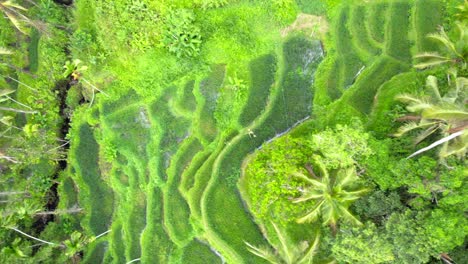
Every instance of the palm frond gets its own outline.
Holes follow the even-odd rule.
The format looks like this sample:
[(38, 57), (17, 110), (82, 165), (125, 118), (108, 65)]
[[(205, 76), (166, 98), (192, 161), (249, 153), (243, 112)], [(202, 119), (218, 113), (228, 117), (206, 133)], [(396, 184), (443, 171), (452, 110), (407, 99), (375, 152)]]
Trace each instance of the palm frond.
[(439, 124), (435, 124), (422, 132), (418, 135), (414, 141), (414, 145), (417, 145), (425, 139), (431, 135), (436, 131), (438, 130), (440, 126)]
[(291, 175), (297, 178), (305, 181), (313, 186), (315, 186), (319, 188), (323, 188), (326, 186), (323, 183), (314, 179), (312, 179), (303, 174), (299, 172), (296, 172)]
[(317, 253), (319, 247), (320, 239), (320, 234), (318, 231), (317, 233), (312, 244), (301, 259), (299, 260), (299, 264), (308, 264), (313, 263), (313, 259), (314, 257)]
[(435, 76), (430, 75), (430, 76), (427, 77), (426, 82), (426, 87), (430, 88), (431, 91), (437, 100), (440, 101), (442, 98), (439, 91), (437, 79)]
[(415, 122), (408, 122), (399, 128), (398, 131), (392, 136), (399, 137), (413, 130), (423, 128), (432, 125), (437, 124), (437, 122), (430, 123), (424, 124), (419, 124)]
[(440, 27), (439, 33), (432, 33), (427, 35), (428, 37), (439, 42), (447, 48), (450, 52), (459, 57), (463, 57), (457, 50), (454, 44), (450, 39), (443, 28), (444, 27)]
[(406, 158), (408, 159), (427, 151), (438, 146), (451, 140), (463, 134), (463, 131), (459, 131), (459, 132), (454, 133), (435, 142), (430, 145), (415, 152)]
[(332, 226), (336, 226), (337, 221), (340, 217), (340, 215), (337, 209), (338, 203), (336, 200), (330, 200), (322, 206), (321, 214), (323, 225), (327, 225), (329, 224)]
[(440, 53), (434, 52), (425, 52), (418, 54), (412, 57), (415, 59), (432, 59), (430, 58), (439, 59), (450, 59), (449, 57), (438, 54)]
[(445, 158), (451, 155), (455, 155), (461, 158), (467, 157), (466, 156), (468, 148), (468, 130), (465, 130), (462, 136), (456, 138), (452, 140), (450, 144), (445, 144), (441, 149), (439, 155), (443, 158)]
[(8, 0), (9, 1), (5, 1), (0, 4), (3, 6), (9, 8), (15, 8), (23, 11), (27, 11), (27, 9), (13, 2)]
[(335, 184), (337, 186), (343, 187), (354, 181), (358, 179), (358, 177), (356, 171), (354, 167), (351, 166), (344, 169), (339, 170)]
[(300, 197), (293, 200), (293, 203), (297, 203), (304, 202), (309, 200), (321, 198), (323, 197), (323, 193), (318, 192), (316, 191), (310, 190), (305, 193), (305, 194)]
[(9, 19), (15, 27), (16, 28), (21, 32), (24, 34), (28, 34), (27, 33), (25, 29), (19, 19), (13, 14), (8, 11), (7, 11), (5, 12), (4, 12)]
[(362, 190), (352, 191), (342, 191), (342, 196), (340, 200), (343, 201), (348, 201), (346, 202), (354, 201), (360, 198), (365, 194), (369, 192), (369, 189), (360, 189)]
[(423, 103), (423, 100), (414, 96), (414, 95), (403, 93), (404, 94), (400, 94), (396, 96), (395, 95), (395, 99), (405, 103), (413, 103), (418, 104)]
[(442, 60), (435, 59), (433, 60), (432, 60), (420, 63), (415, 64), (414, 67), (418, 69), (423, 69), (432, 67), (441, 65), (446, 63), (453, 62), (453, 60), (452, 59), (448, 59)]
[(15, 92), (15, 90), (9, 89), (1, 89), (0, 92), (0, 97), (6, 96)]
[(426, 101), (422, 101), (422, 102), (418, 104), (414, 103), (409, 104), (406, 108), (409, 111), (415, 113), (421, 112), (434, 107), (434, 106), (435, 105), (430, 102)]
[(339, 204), (337, 209), (341, 214), (345, 220), (352, 223), (353, 224), (358, 225), (362, 225), (362, 224), (355, 216), (350, 213), (348, 209), (340, 205)]
[(290, 244), (287, 240), (287, 239), (283, 234), (276, 224), (275, 225), (272, 221), (271, 223), (272, 225), (275, 230), (275, 231), (280, 242), (281, 249), (279, 250), (284, 254), (282, 254), (285, 259), (287, 263), (291, 263), (294, 261), (294, 257), (295, 258), (293, 253), (288, 246)]
[(276, 256), (269, 248), (265, 247), (256, 247), (247, 242), (243, 242), (249, 247), (247, 249), (253, 254), (270, 262), (270, 263), (277, 264), (281, 264), (276, 258)]
[(8, 48), (0, 47), (0, 55), (9, 55), (13, 54), (13, 52), (7, 49)]
[(320, 212), (321, 208), (324, 203), (324, 200), (322, 200), (316, 204), (312, 210), (303, 217), (300, 218), (296, 220), (299, 223), (311, 222), (317, 219), (320, 214)]
[(457, 121), (468, 120), (468, 112), (462, 110), (454, 109), (441, 108), (437, 107), (432, 107), (434, 108), (426, 109), (422, 114), (423, 118), (434, 119), (449, 121)]

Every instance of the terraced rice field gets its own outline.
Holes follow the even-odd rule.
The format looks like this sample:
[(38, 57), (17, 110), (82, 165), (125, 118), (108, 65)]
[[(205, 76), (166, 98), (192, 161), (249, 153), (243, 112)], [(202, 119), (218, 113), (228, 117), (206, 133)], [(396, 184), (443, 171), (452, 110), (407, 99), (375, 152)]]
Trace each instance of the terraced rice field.
[[(247, 251), (244, 241), (256, 245), (267, 244), (259, 227), (252, 217), (239, 192), (237, 183), (241, 173), (241, 165), (246, 156), (277, 136), (310, 119), (316, 106), (327, 107), (330, 116), (345, 118), (350, 111), (366, 118), (377, 106), (382, 107), (387, 82), (410, 69), (413, 49), (420, 50), (432, 46), (423, 36), (434, 29), (438, 23), (426, 24), (428, 12), (418, 12), (425, 1), (381, 1), (364, 5), (342, 6), (330, 31), (333, 46), (327, 47), (327, 57), (320, 66), (324, 55), (319, 42), (300, 35), (287, 37), (278, 49), (252, 60), (246, 69), (250, 73), (247, 100), (238, 116), (238, 127), (227, 129), (220, 127), (215, 116), (221, 89), (227, 84), (226, 70), (229, 65), (219, 64), (212, 65), (206, 76), (194, 78), (187, 77), (169, 86), (156, 98), (144, 98), (131, 91), (120, 100), (105, 99), (95, 106), (96, 120), (89, 123), (76, 118), (73, 124), (73, 133), (79, 133), (80, 142), (74, 142), (71, 152), (73, 178), (68, 179), (69, 185), (79, 189), (78, 202), (89, 213), (81, 224), (95, 235), (110, 229), (112, 232), (86, 251), (85, 263), (123, 263), (137, 259), (144, 263), (265, 263)], [(438, 1), (428, 1), (434, 16), (441, 18)]]

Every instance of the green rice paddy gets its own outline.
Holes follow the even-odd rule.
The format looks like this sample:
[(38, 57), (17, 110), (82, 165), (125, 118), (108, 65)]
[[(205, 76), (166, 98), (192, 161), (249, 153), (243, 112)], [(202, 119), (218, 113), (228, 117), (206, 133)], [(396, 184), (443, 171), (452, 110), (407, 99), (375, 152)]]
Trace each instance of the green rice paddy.
[[(265, 263), (246, 250), (245, 241), (255, 245), (267, 244), (263, 233), (251, 214), (237, 186), (244, 159), (268, 141), (309, 119), (313, 119), (315, 109), (325, 109), (330, 120), (358, 116), (366, 120), (376, 112), (390, 107), (386, 100), (393, 92), (387, 89), (399, 81), (394, 78), (411, 78), (411, 74), (400, 75), (410, 70), (413, 49), (421, 51), (434, 45), (424, 38), (427, 33), (433, 31), (437, 23), (427, 24), (429, 12), (420, 12), (421, 8), (430, 8), (432, 16), (440, 20), (442, 11), (437, 1), (419, 1), (380, 1), (363, 5), (342, 5), (330, 26), (330, 41), (326, 47), (326, 58), (319, 41), (296, 32), (279, 40), (277, 44), (260, 48), (237, 63), (218, 54), (210, 54), (213, 63), (196, 74), (180, 71), (162, 79), (167, 82), (154, 84), (150, 79), (152, 72), (142, 73), (148, 81), (135, 82), (133, 87), (130, 82), (114, 82), (109, 86), (126, 87), (126, 95), (117, 100), (102, 96), (92, 109), (95, 122), (87, 122), (85, 117), (74, 117), (72, 126), (73, 142), (70, 154), (72, 176), (63, 187), (64, 201), (70, 204), (76, 202), (89, 214), (81, 221), (81, 225), (95, 235), (112, 230), (100, 243), (89, 247), (83, 259), (84, 263), (125, 263), (139, 258), (142, 263)], [(244, 80), (247, 88), (238, 105), (232, 107), (236, 117), (231, 127), (222, 126), (219, 119), (220, 101), (234, 72)], [(248, 41), (262, 30), (256, 28), (244, 41)], [(370, 118), (369, 126), (376, 126), (377, 121)], [(229, 7), (219, 13), (231, 15)], [(76, 197), (71, 194), (75, 188), (80, 194)], [(142, 93), (143, 86), (151, 87)], [(231, 55), (238, 51), (226, 51)]]

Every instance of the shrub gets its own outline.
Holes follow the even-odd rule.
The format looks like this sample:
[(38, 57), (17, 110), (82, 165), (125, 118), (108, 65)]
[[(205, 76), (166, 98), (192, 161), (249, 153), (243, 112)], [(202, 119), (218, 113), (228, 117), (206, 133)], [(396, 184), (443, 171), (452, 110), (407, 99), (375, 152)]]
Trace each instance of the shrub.
[(196, 0), (196, 3), (202, 7), (202, 9), (219, 8), (224, 6), (228, 4), (229, 0)]
[(195, 15), (192, 10), (178, 9), (168, 13), (164, 20), (164, 25), (161, 42), (162, 46), (178, 57), (190, 57), (198, 55), (202, 41), (201, 39), (200, 28), (195, 23)]

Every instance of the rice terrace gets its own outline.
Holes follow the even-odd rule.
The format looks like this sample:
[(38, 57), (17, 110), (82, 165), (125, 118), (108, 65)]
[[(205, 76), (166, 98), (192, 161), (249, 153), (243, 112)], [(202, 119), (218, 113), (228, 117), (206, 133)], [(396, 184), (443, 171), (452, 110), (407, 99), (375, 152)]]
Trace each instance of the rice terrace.
[(468, 143), (468, 0), (28, 0), (0, 0), (0, 263), (103, 263), (224, 264), (403, 263), (468, 264), (468, 167), (466, 162)]

